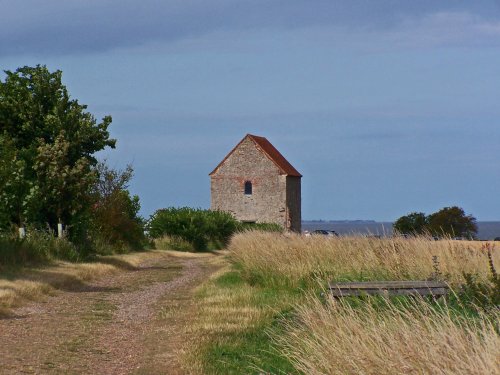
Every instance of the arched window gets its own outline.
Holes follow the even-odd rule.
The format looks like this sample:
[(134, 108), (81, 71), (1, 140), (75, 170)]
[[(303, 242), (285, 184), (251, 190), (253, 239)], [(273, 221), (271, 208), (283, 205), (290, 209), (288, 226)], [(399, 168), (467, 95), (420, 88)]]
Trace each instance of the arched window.
[(244, 194), (247, 195), (252, 195), (252, 182), (250, 181), (245, 181), (244, 188)]

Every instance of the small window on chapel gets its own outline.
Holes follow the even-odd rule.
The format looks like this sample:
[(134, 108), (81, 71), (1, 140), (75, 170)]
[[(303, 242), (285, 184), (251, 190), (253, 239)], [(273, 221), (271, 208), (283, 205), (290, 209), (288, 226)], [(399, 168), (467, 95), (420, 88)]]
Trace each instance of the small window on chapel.
[(245, 181), (244, 188), (244, 194), (247, 195), (252, 195), (252, 182), (250, 181)]

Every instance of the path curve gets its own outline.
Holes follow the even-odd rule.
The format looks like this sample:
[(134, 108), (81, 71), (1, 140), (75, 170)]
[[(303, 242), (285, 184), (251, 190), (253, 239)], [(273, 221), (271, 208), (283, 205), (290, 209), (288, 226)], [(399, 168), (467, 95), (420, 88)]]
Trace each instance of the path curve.
[(211, 260), (216, 255), (179, 257), (160, 253), (157, 257), (141, 264), (134, 270), (123, 271), (118, 274), (100, 279), (76, 290), (63, 291), (41, 303), (35, 303), (15, 311), (14, 317), (0, 320), (0, 374), (15, 374), (22, 373), (45, 374), (76, 373), (87, 374), (144, 374), (148, 373), (183, 374), (180, 357), (188, 340), (189, 325), (194, 316), (193, 289), (218, 268)]

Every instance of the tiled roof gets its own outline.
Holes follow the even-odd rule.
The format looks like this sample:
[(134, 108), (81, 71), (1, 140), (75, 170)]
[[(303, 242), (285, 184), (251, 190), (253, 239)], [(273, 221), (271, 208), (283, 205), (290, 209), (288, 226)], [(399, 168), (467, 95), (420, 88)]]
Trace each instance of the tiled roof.
[(243, 141), (247, 138), (251, 139), (274, 164), (281, 170), (282, 174), (290, 176), (299, 177), (303, 177), (284, 157), (266, 138), (249, 134), (247, 134), (243, 139), (222, 161), (210, 174), (211, 175), (215, 173), (218, 169), (225, 161)]
[(285, 174), (289, 176), (302, 177), (302, 176), (285, 158), (266, 138), (258, 136), (248, 134), (247, 136), (255, 142), (264, 152)]

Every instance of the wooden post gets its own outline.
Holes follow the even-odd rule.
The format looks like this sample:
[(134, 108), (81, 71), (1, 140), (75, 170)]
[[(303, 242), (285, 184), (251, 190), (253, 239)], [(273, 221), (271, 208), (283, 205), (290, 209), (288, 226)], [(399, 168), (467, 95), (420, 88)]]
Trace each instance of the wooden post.
[(63, 225), (62, 223), (58, 223), (57, 228), (58, 234), (58, 238), (63, 238), (64, 233), (63, 229)]
[(21, 239), (25, 238), (26, 234), (26, 231), (24, 227), (19, 227), (18, 232), (19, 230), (19, 238)]

